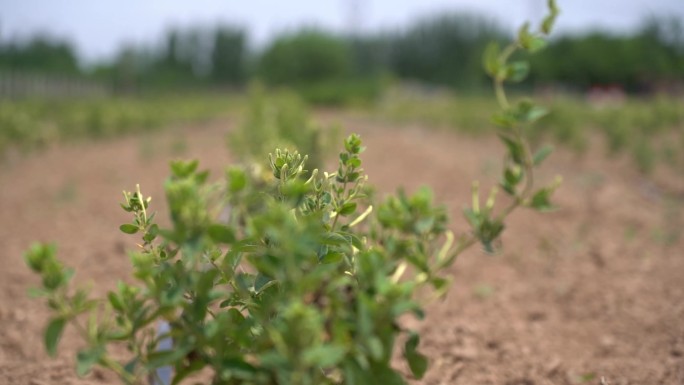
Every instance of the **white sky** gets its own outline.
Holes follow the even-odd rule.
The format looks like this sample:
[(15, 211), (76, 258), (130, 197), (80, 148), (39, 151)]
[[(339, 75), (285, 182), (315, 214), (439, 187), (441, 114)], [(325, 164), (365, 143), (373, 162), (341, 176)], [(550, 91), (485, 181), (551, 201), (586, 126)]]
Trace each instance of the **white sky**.
[[(479, 11), (500, 20), (503, 25), (512, 29), (525, 20), (543, 15), (545, 0), (239, 0), (0, 0), (0, 38), (29, 35), (38, 32), (48, 32), (68, 39), (74, 43), (81, 54), (90, 60), (107, 57), (115, 53), (123, 42), (148, 43), (158, 40), (168, 27), (178, 25), (211, 25), (221, 22), (235, 23), (248, 29), (253, 44), (261, 44), (279, 31), (295, 28), (303, 24), (323, 26), (338, 31), (348, 31), (353, 20), (350, 3), (359, 3), (358, 24), (363, 31), (370, 31), (400, 27), (416, 17), (447, 10), (466, 11)], [(684, 0), (557, 0), (563, 12), (558, 22), (558, 31), (577, 31), (589, 28), (625, 31), (638, 26), (643, 17), (650, 15), (675, 15), (684, 20)]]

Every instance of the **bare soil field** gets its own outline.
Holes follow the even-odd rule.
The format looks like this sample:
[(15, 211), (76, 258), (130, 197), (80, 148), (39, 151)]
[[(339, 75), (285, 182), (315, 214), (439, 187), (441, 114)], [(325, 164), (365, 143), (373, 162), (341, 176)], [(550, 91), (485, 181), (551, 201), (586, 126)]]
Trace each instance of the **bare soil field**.
[[(541, 181), (551, 181), (556, 174), (564, 175), (564, 183), (556, 195), (557, 211), (541, 214), (526, 210), (515, 212), (503, 237), (503, 250), (492, 257), (473, 247), (454, 265), (452, 275), (454, 282), (446, 298), (429, 305), (427, 319), (414, 325), (423, 332), (422, 350), (432, 359), (427, 377), (415, 384), (520, 385), (571, 384), (684, 384), (684, 186), (684, 173), (667, 175), (662, 169), (649, 181), (632, 170), (629, 161), (609, 160), (598, 147), (581, 156), (562, 151), (555, 153), (538, 175)], [(130, 218), (119, 207), (122, 189), (131, 190), (139, 183), (164, 224), (165, 211), (162, 184), (167, 175), (167, 164), (172, 157), (196, 158), (218, 178), (224, 165), (232, 160), (225, 146), (225, 134), (233, 123), (225, 121), (198, 127), (185, 127), (146, 137), (129, 137), (102, 142), (66, 145), (0, 164), (0, 384), (25, 385), (72, 384), (117, 384), (115, 376), (97, 370), (84, 379), (76, 377), (74, 359), (81, 342), (67, 329), (55, 360), (46, 356), (41, 336), (49, 314), (42, 301), (28, 298), (27, 289), (39, 283), (23, 262), (22, 253), (34, 241), (56, 241), (60, 258), (77, 271), (77, 281), (90, 282), (96, 294), (101, 295), (130, 273), (126, 251), (135, 248), (135, 239), (118, 231), (118, 226)], [(494, 138), (473, 138), (412, 127), (396, 129), (360, 119), (340, 118), (347, 131), (360, 133), (368, 149), (363, 156), (365, 169), (381, 194), (403, 186), (411, 192), (421, 185), (432, 185), (438, 199), (450, 208), (455, 232), (467, 229), (459, 211), (470, 198), (470, 180), (480, 179), (484, 188), (495, 185), (503, 150)]]

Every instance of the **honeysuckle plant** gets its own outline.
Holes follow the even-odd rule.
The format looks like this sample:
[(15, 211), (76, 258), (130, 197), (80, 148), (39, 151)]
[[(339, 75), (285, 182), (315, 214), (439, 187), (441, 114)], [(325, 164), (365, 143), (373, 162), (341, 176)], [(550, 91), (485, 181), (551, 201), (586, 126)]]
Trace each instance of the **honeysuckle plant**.
[[(268, 158), (271, 174), (253, 172), (254, 168), (233, 166), (216, 182), (194, 161), (174, 161), (165, 188), (172, 226), (163, 229), (155, 223), (150, 200), (140, 189), (124, 193), (122, 208), (133, 217), (119, 229), (140, 239), (138, 248), (130, 253), (134, 280), (121, 283), (104, 298), (92, 298), (88, 291), (71, 284), (72, 271), (56, 259), (54, 245), (36, 244), (24, 255), (28, 266), (42, 276), (42, 287), (33, 293), (45, 298), (53, 314), (44, 334), (47, 351), (53, 356), (65, 326), (73, 325), (86, 343), (77, 356), (77, 373), (84, 376), (94, 365), (113, 370), (125, 384), (140, 384), (158, 380), (159, 367), (173, 367), (173, 384), (182, 383), (198, 371), (213, 384), (245, 385), (406, 384), (406, 380), (392, 364), (398, 344), (412, 377), (421, 379), (428, 367), (428, 358), (419, 352), (420, 336), (399, 320), (406, 315), (423, 319), (425, 287), (444, 295), (450, 281), (446, 271), (465, 250), (479, 242), (487, 252), (496, 248), (507, 216), (521, 206), (543, 211), (553, 208), (550, 198), (559, 181), (540, 188), (535, 185), (534, 170), (551, 151), (546, 146), (533, 153), (524, 137), (524, 129), (545, 113), (528, 99), (511, 105), (504, 92), (504, 82), (522, 80), (529, 69), (523, 62), (507, 62), (515, 50), (539, 50), (558, 12), (554, 2), (549, 0), (550, 13), (538, 33), (531, 33), (525, 24), (514, 43), (501, 51), (495, 44), (487, 48), (483, 64), (493, 80), (502, 111), (493, 117), (507, 151), (499, 188), (494, 186), (484, 203), (480, 202), (479, 184), (473, 183), (473, 202), (463, 211), (471, 230), (458, 236), (450, 231), (446, 207), (436, 204), (427, 187), (413, 194), (399, 193), (375, 202), (369, 197), (361, 155), (364, 149), (358, 134), (345, 138), (336, 171), (328, 172), (307, 169), (307, 156), (293, 150), (277, 149)], [(500, 188), (511, 197), (507, 206), (497, 207), (495, 197)], [(122, 344), (129, 353), (127, 358), (112, 354), (112, 346)], [(160, 349), (163, 342), (171, 340), (173, 349)], [(157, 329), (160, 321), (169, 328)]]

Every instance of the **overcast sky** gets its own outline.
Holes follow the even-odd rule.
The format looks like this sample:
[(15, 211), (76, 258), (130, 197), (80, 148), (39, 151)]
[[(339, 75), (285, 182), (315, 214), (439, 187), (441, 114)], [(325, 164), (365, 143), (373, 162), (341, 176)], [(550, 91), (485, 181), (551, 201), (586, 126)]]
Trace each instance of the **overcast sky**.
[[(74, 43), (81, 54), (90, 60), (107, 57), (113, 54), (122, 43), (148, 43), (157, 41), (165, 30), (171, 26), (214, 24), (221, 22), (235, 23), (248, 29), (252, 44), (262, 44), (276, 33), (305, 24), (323, 26), (338, 31), (348, 31), (353, 24), (363, 31), (372, 31), (400, 27), (416, 17), (443, 11), (474, 11), (492, 16), (510, 29), (527, 19), (541, 17), (544, 9), (545, 0), (114, 0), (0, 0), (0, 38), (30, 35), (37, 32), (48, 32), (68, 39)], [(558, 0), (563, 12), (558, 22), (558, 31), (564, 32), (598, 28), (617, 31), (628, 31), (649, 15), (675, 15), (684, 20), (684, 0)], [(352, 12), (354, 3), (358, 4), (358, 11)]]

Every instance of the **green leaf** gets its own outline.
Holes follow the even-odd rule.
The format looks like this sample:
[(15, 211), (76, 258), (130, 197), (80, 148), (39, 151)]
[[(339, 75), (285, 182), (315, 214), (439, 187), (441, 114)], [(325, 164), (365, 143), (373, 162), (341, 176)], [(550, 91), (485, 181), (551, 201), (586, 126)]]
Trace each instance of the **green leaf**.
[(504, 135), (499, 135), (504, 144), (507, 146), (509, 154), (514, 163), (521, 165), (524, 164), (524, 148), (522, 144), (517, 140), (515, 140)]
[(524, 99), (517, 104), (513, 112), (514, 115), (518, 121), (532, 123), (536, 121), (547, 114), (549, 113), (545, 108), (535, 105), (532, 101), (528, 99)]
[(526, 78), (529, 73), (530, 67), (529, 62), (520, 61), (516, 61), (511, 63), (506, 66), (506, 76), (505, 74), (506, 79), (512, 82), (520, 82)]
[(89, 373), (93, 366), (98, 363), (98, 362), (105, 352), (104, 346), (99, 345), (91, 348), (79, 351), (77, 355), (77, 366), (76, 371), (78, 375), (82, 377)]
[(355, 212), (357, 207), (357, 203), (353, 202), (347, 202), (339, 209), (338, 214), (343, 216), (347, 216)]
[(361, 159), (357, 157), (352, 157), (354, 158), (350, 158), (346, 163), (347, 166), (353, 168), (358, 168), (360, 167), (362, 163)]
[(231, 168), (227, 170), (228, 188), (231, 193), (235, 193), (241, 191), (246, 187), (247, 183), (247, 176), (244, 170), (237, 168)]
[(541, 30), (544, 34), (549, 34), (553, 28), (553, 26), (557, 17), (560, 12), (559, 8), (558, 8), (555, 0), (548, 0), (549, 15), (545, 17), (542, 23)]
[(235, 233), (233, 229), (225, 225), (216, 223), (209, 226), (207, 230), (208, 234), (213, 241), (217, 243), (222, 243), (229, 244), (235, 242), (236, 238)]
[(256, 293), (258, 293), (276, 283), (276, 281), (272, 278), (267, 276), (260, 273), (255, 277), (254, 284), (254, 289)]
[(523, 49), (531, 53), (537, 52), (538, 51), (545, 47), (547, 43), (542, 37), (533, 35), (529, 31), (529, 23), (525, 23), (520, 29), (518, 35), (518, 40)]
[(174, 176), (177, 178), (185, 178), (191, 175), (197, 168), (199, 164), (198, 160), (185, 161), (181, 160), (177, 160), (170, 163), (170, 167)]
[(538, 106), (534, 106), (528, 111), (526, 116), (526, 120), (530, 122), (534, 122), (538, 120), (548, 114), (548, 110), (542, 107)]
[(49, 323), (45, 331), (44, 340), (47, 352), (52, 357), (56, 356), (57, 347), (62, 335), (66, 322), (65, 318), (53, 318)]
[(547, 188), (543, 188), (536, 192), (533, 196), (530, 201), (529, 206), (539, 211), (550, 211), (556, 208), (550, 201), (550, 198), (553, 192), (553, 189)]
[(405, 344), (404, 355), (405, 359), (406, 359), (410, 369), (415, 378), (420, 379), (423, 377), (428, 367), (427, 357), (417, 351), (417, 347), (420, 341), (420, 338), (418, 334), (412, 332), (407, 340)]
[(24, 255), (24, 259), (28, 266), (35, 272), (41, 273), (45, 267), (55, 260), (56, 246), (53, 244), (34, 243)]
[(378, 336), (372, 336), (365, 342), (371, 357), (375, 360), (381, 360), (385, 352), (382, 342)]
[(189, 353), (191, 349), (187, 347), (178, 347), (171, 350), (167, 350), (157, 351), (148, 354), (148, 360), (146, 366), (149, 369), (154, 369), (162, 366), (175, 364), (178, 360), (182, 359)]
[(139, 231), (139, 227), (135, 225), (131, 224), (124, 224), (119, 227), (119, 228), (121, 231), (127, 234), (134, 234), (138, 232)]
[(337, 365), (344, 357), (347, 351), (344, 346), (333, 344), (328, 345), (321, 345), (306, 349), (302, 354), (302, 358), (305, 363), (309, 365), (314, 365), (323, 368), (328, 368)]
[(486, 73), (492, 77), (496, 77), (498, 73), (501, 66), (500, 59), (499, 61), (500, 49), (498, 43), (494, 42), (490, 42), (486, 47), (483, 56), (483, 65)]
[(519, 167), (513, 168), (509, 167), (504, 170), (504, 181), (500, 184), (504, 190), (511, 195), (516, 195), (516, 186), (521, 182), (523, 175)]
[(337, 263), (341, 262), (344, 258), (345, 253), (335, 251), (331, 251), (324, 255), (320, 260), (321, 263), (326, 264)]
[(554, 149), (553, 147), (554, 146), (546, 145), (537, 150), (533, 156), (533, 161), (534, 165), (539, 165), (552, 153)]
[(536, 36), (532, 36), (530, 39), (524, 46), (527, 51), (531, 53), (535, 53), (541, 50), (547, 46), (547, 42), (543, 38)]
[(112, 307), (114, 309), (118, 311), (123, 312), (124, 307), (122, 302), (118, 295), (117, 294), (113, 292), (109, 292), (107, 296)]
[(492, 116), (492, 122), (497, 126), (503, 128), (510, 128), (514, 127), (516, 123), (516, 119), (508, 112), (498, 113)]

